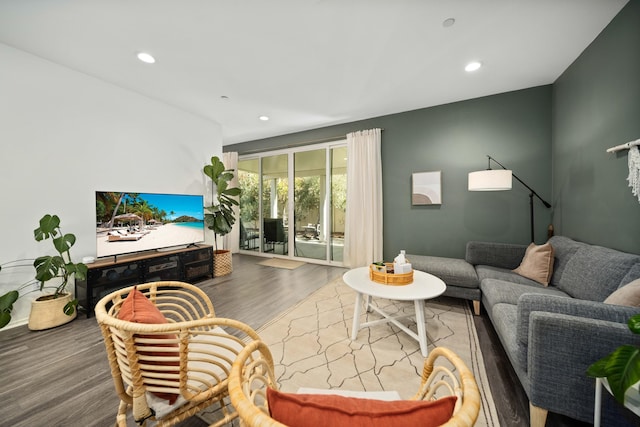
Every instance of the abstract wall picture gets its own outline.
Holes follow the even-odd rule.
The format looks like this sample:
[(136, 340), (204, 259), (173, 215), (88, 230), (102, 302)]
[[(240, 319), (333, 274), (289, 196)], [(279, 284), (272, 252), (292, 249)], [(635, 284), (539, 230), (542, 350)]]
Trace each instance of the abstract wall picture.
[(441, 194), (441, 171), (436, 171), (432, 172), (428, 172), (412, 173), (412, 205), (434, 205), (442, 203)]

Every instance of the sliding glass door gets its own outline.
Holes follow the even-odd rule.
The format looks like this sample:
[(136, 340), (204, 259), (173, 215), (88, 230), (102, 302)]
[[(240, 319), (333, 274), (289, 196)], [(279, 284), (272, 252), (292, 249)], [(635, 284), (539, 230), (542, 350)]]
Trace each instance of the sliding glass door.
[(241, 189), (240, 208), (241, 227), (240, 234), (240, 250), (251, 251), (322, 262), (341, 263), (344, 237), (344, 220), (346, 205), (346, 145), (336, 143), (332, 145), (315, 146), (241, 157), (238, 166), (239, 185)]

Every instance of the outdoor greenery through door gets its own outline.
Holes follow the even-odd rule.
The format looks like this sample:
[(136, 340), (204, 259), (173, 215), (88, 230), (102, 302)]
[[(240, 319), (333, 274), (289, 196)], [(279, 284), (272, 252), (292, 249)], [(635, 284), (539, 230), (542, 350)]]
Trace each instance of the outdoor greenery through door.
[(344, 140), (340, 142), (240, 157), (238, 164), (238, 177), (241, 190), (240, 205), (240, 250), (251, 251), (337, 264), (342, 264), (345, 227), (347, 150)]

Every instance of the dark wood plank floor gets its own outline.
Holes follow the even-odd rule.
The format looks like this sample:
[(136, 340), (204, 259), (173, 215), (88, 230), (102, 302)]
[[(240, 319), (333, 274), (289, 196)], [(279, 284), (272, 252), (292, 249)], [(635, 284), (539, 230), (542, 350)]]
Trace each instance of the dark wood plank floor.
[[(28, 427), (37, 426), (108, 426), (114, 424), (118, 401), (113, 386), (101, 336), (94, 317), (87, 319), (82, 313), (74, 322), (47, 331), (33, 332), (24, 327), (0, 331), (0, 422), (0, 426)], [(234, 254), (232, 275), (202, 281), (198, 284), (212, 299), (218, 316), (235, 318), (257, 328), (331, 280), (342, 275), (346, 269), (318, 265), (306, 264), (294, 270), (279, 269), (257, 265), (263, 258)], [(485, 314), (474, 318), (502, 426), (528, 426), (528, 401)], [(580, 423), (551, 414), (547, 426), (576, 426)], [(202, 427), (207, 424), (194, 417), (179, 425), (183, 427)]]

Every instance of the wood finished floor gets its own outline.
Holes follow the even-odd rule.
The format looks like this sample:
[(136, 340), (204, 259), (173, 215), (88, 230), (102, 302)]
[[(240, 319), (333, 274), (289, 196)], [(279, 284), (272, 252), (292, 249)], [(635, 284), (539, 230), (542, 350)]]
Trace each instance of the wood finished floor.
[[(94, 317), (88, 319), (82, 314), (73, 322), (47, 331), (33, 332), (24, 327), (0, 331), (0, 375), (2, 386), (0, 390), (0, 426), (28, 427), (41, 426), (109, 426), (114, 424), (118, 401), (110, 374), (101, 335)], [(279, 269), (258, 265), (264, 258), (234, 254), (232, 275), (202, 281), (197, 284), (212, 298), (217, 316), (237, 318), (256, 329), (281, 312), (292, 306), (326, 283), (342, 275), (346, 269), (334, 267), (306, 264), (294, 270)], [(528, 401), (485, 314), (474, 318), (501, 424), (507, 427), (528, 426)], [(551, 413), (546, 426), (553, 427), (586, 425)], [(207, 424), (195, 417), (178, 424), (182, 427), (203, 427)]]

